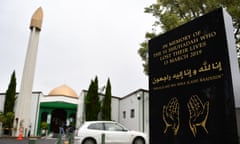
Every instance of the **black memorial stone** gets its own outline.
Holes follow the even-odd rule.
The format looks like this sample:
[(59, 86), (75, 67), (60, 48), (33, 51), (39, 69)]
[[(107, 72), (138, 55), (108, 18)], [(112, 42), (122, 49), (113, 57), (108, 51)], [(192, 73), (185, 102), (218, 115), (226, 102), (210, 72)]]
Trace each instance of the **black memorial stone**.
[(149, 100), (150, 112), (150, 144), (218, 144), (222, 143), (227, 144), (237, 144), (237, 131), (235, 111), (234, 100), (234, 92), (233, 71), (237, 70), (231, 67), (232, 59), (238, 59), (230, 56), (236, 51), (231, 23), (231, 19), (223, 9), (220, 8), (216, 10), (196, 19), (168, 32), (150, 40), (149, 43), (149, 84), (150, 96)]

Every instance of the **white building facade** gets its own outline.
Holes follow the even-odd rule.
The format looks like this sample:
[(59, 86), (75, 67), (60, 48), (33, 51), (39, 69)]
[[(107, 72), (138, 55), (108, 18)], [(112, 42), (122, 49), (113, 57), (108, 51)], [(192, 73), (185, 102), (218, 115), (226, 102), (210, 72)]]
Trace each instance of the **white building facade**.
[[(112, 120), (120, 123), (127, 127), (127, 128), (132, 130), (141, 131), (147, 134), (149, 134), (149, 95), (147, 90), (141, 89), (139, 89), (125, 96), (121, 97), (112, 96), (111, 107), (111, 112)], [(79, 117), (81, 122), (84, 122), (84, 113), (84, 109), (83, 107), (81, 113), (83, 114), (78, 114)], [(82, 91), (81, 95), (79, 96), (82, 98), (86, 96), (87, 92), (88, 91)], [(101, 95), (100, 95), (100, 100), (105, 96)], [(77, 123), (78, 127), (82, 124), (81, 123)]]
[[(30, 110), (31, 136), (41, 136), (41, 126), (40, 128), (42, 122), (47, 122), (48, 126), (48, 131), (51, 132), (58, 133), (59, 129), (59, 125), (63, 122), (67, 125), (74, 122), (74, 126), (77, 130), (85, 120), (84, 99), (87, 93), (86, 90), (81, 91), (80, 95), (77, 95), (73, 89), (64, 84), (60, 86), (53, 89), (48, 95), (44, 95), (41, 91), (37, 92), (32, 92), (32, 102), (30, 106), (29, 105)], [(112, 120), (120, 123), (124, 125), (129, 129), (143, 132), (149, 135), (149, 92), (143, 89), (139, 89), (127, 95), (122, 97), (112, 96), (111, 106), (111, 110)], [(0, 112), (3, 112), (5, 96), (5, 93), (0, 93)], [(240, 133), (240, 108), (236, 107), (237, 120), (238, 126), (238, 133)], [(105, 96), (100, 95), (100, 100)]]
[[(42, 136), (41, 125), (45, 121), (48, 125), (48, 133), (58, 133), (60, 125), (64, 123), (67, 127), (71, 123), (75, 128), (79, 128), (83, 124), (85, 120), (84, 99), (87, 93), (86, 90), (81, 91), (80, 95), (77, 95), (75, 91), (68, 86), (64, 84), (57, 87), (50, 91), (48, 95), (44, 95), (41, 91), (36, 92), (32, 92), (32, 101), (30, 106), (29, 104), (30, 114), (30, 123), (29, 128), (32, 136)], [(148, 123), (149, 122), (148, 115), (148, 91), (143, 89), (139, 89), (127, 95), (122, 97), (112, 96), (111, 106), (111, 110), (112, 120), (116, 121), (121, 123), (131, 130), (142, 131), (148, 134), (149, 130)], [(0, 93), (0, 112), (3, 112), (4, 109), (5, 93)], [(103, 100), (104, 95), (99, 94), (100, 100)], [(24, 130), (24, 136), (27, 136), (28, 130)], [(16, 130), (13, 134), (17, 134)]]

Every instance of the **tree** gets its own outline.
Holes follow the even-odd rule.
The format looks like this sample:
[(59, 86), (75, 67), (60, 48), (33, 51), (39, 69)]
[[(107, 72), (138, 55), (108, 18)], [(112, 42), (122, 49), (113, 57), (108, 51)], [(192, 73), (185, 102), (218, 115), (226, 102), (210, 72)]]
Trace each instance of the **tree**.
[(14, 71), (11, 76), (11, 78), (10, 83), (6, 92), (4, 107), (4, 114), (7, 114), (9, 112), (14, 112), (14, 109), (16, 97), (16, 82), (15, 71)]
[(6, 128), (4, 132), (7, 134), (11, 135), (11, 130), (8, 128), (13, 128), (14, 114), (15, 116), (14, 112), (14, 108), (16, 99), (16, 81), (15, 72), (14, 70), (11, 76), (10, 82), (8, 86), (8, 88), (6, 92), (4, 106), (4, 111), (1, 115), (0, 113), (1, 120), (0, 120), (3, 124), (3, 127)]
[(111, 90), (111, 86), (110, 79), (108, 78), (106, 87), (105, 96), (104, 96), (102, 108), (101, 107), (102, 120), (111, 120), (111, 96), (112, 98)]
[(100, 109), (100, 103), (98, 93), (98, 79), (96, 75), (94, 82), (92, 79), (90, 84), (89, 86), (87, 94), (85, 98), (85, 108), (86, 120), (89, 121), (94, 120), (98, 120), (98, 116)]
[[(145, 41), (141, 43), (138, 52), (143, 61), (143, 66), (145, 74), (149, 75), (148, 74), (148, 40), (164, 32), (166, 32), (191, 20), (209, 12), (217, 8), (221, 7), (226, 8), (226, 9), (232, 17), (233, 21), (234, 30), (234, 34), (236, 41), (237, 51), (239, 55), (240, 43), (240, 7), (239, 9), (240, 1), (238, 0), (220, 0), (222, 1), (216, 0), (190, 0), (192, 1), (184, 0), (158, 0), (156, 4), (153, 4), (148, 7), (145, 8), (145, 13), (149, 13), (150, 14), (156, 18), (156, 21), (154, 22), (152, 31), (145, 34)], [(159, 32), (158, 28), (159, 29), (160, 27), (161, 31)]]
[[(5, 128), (13, 128), (13, 123), (15, 115), (14, 112), (8, 112), (3, 116), (5, 116), (5, 120), (4, 125)], [(8, 129), (8, 132), (5, 133), (8, 133), (10, 136), (11, 134), (11, 129)]]

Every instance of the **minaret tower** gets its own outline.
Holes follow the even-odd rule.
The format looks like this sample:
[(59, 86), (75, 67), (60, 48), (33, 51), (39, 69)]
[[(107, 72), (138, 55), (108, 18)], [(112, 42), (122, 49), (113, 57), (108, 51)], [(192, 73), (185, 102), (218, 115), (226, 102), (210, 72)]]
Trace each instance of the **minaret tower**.
[(30, 125), (31, 125), (30, 118), (30, 113), (32, 97), (32, 90), (34, 77), (36, 60), (37, 56), (37, 51), (38, 47), (39, 37), (41, 29), (43, 17), (43, 12), (41, 7), (39, 7), (35, 12), (32, 17), (31, 19), (30, 30), (30, 35), (27, 52), (26, 54), (23, 72), (22, 75), (20, 90), (19, 97), (18, 95), (17, 100), (15, 114), (15, 124), (17, 125), (18, 131), (20, 127), (23, 128), (23, 132), (27, 132)]

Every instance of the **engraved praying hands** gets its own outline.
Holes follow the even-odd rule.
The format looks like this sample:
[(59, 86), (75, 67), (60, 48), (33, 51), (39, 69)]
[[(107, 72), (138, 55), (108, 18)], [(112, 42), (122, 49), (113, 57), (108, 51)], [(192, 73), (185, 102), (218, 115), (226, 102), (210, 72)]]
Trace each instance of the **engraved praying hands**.
[(169, 127), (170, 128), (173, 130), (173, 134), (176, 135), (177, 135), (180, 125), (179, 114), (179, 105), (178, 101), (176, 97), (175, 97), (171, 99), (168, 104), (163, 106), (163, 119), (166, 127), (165, 128), (164, 133), (166, 133)]
[[(209, 110), (209, 101), (208, 101), (203, 104), (203, 103), (200, 98), (196, 95), (192, 95), (189, 100), (187, 104), (188, 111), (189, 113), (189, 125), (190, 129), (194, 136), (195, 138), (197, 134), (197, 127), (202, 127), (207, 134), (208, 132), (208, 131), (206, 127), (206, 123), (208, 118)], [(163, 120), (165, 124), (164, 134), (166, 134), (169, 128), (170, 129), (172, 130), (174, 135), (177, 135), (180, 125), (180, 115), (179, 111), (180, 109), (180, 105), (177, 98), (176, 97), (172, 97), (174, 98), (171, 98), (167, 105), (163, 105)]]
[(197, 131), (197, 127), (202, 127), (208, 134), (208, 131), (206, 127), (206, 122), (208, 117), (209, 109), (209, 103), (208, 101), (203, 104), (199, 97), (197, 95), (193, 95), (189, 100), (187, 105), (188, 107), (190, 117), (189, 120), (189, 125), (192, 132), (195, 137), (196, 137)]

